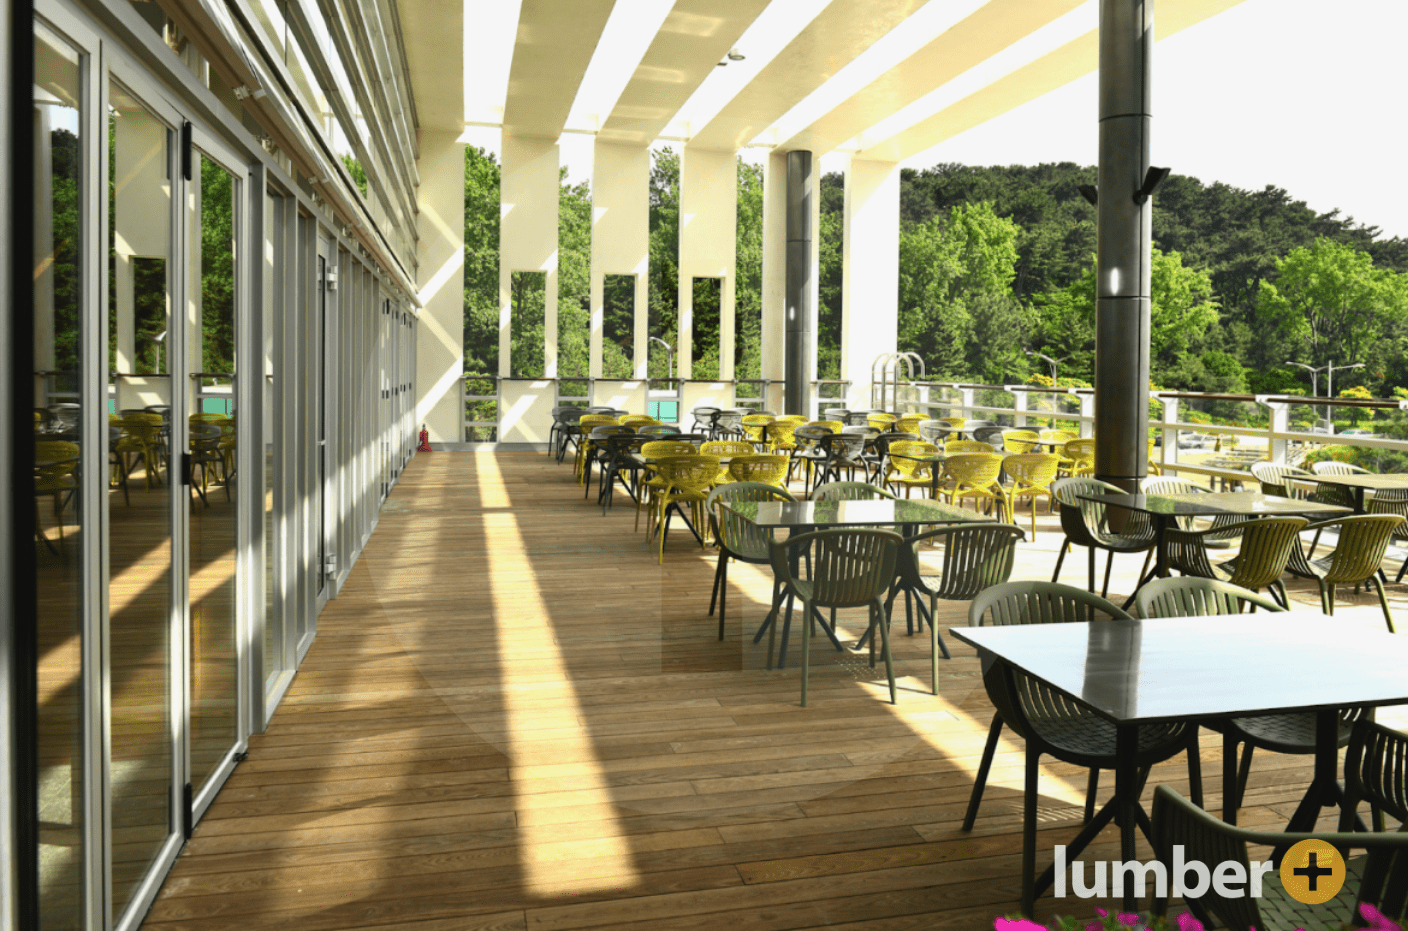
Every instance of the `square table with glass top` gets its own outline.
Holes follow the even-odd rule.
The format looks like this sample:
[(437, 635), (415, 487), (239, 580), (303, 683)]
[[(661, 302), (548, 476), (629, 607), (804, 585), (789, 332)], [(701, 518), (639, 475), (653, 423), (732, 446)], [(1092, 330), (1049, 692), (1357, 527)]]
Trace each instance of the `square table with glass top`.
[(1154, 495), (1105, 493), (1078, 496), (1085, 500), (1147, 514), (1152, 518), (1157, 539), (1157, 562), (1151, 576), (1165, 577), (1168, 573), (1166, 530), (1179, 517), (1207, 517), (1228, 514), (1251, 518), (1262, 517), (1295, 516), (1324, 519), (1351, 513), (1351, 509), (1342, 506), (1262, 494), (1258, 492), (1209, 492), (1202, 493)]
[[(1344, 624), (1326, 616), (1295, 612), (1275, 615), (1256, 614), (981, 627), (952, 627), (951, 636), (978, 649), (985, 674), (996, 663), (1003, 663), (1063, 693), (1115, 726), (1117, 766), (1114, 815), (1121, 834), (1121, 861), (1135, 860), (1135, 817), (1148, 824), (1135, 791), (1138, 782), (1134, 764), (1139, 725), (1172, 721), (1205, 721), (1231, 716), (1288, 712), (1315, 712), (1317, 737), (1313, 780), (1286, 828), (1288, 832), (1312, 831), (1323, 807), (1338, 804), (1344, 797), (1337, 781), (1339, 709), (1408, 703), (1408, 639), (1379, 629)], [(1051, 883), (1051, 869), (1036, 881), (1033, 898)], [(1132, 888), (1126, 887), (1125, 909), (1133, 911)], [(1083, 846), (1084, 832), (1071, 847)]]
[(1296, 476), (1296, 480), (1343, 487), (1349, 491), (1356, 513), (1365, 513), (1364, 500), (1365, 490), (1379, 491), (1399, 491), (1408, 492), (1408, 474), (1369, 474), (1357, 473), (1343, 475), (1339, 474)]

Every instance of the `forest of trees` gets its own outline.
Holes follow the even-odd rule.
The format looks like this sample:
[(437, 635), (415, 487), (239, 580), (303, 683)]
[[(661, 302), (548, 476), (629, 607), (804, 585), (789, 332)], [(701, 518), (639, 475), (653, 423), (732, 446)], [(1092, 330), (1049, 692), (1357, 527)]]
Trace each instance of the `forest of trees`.
[[(1160, 387), (1227, 393), (1307, 392), (1306, 372), (1285, 363), (1365, 362), (1365, 368), (1337, 374), (1335, 386), (1383, 397), (1408, 384), (1408, 244), (1332, 211), (1320, 215), (1279, 187), (1253, 192), (1173, 174), (1155, 195), (1151, 380)], [(939, 166), (902, 173), (899, 278), (899, 345), (922, 356), (932, 377), (995, 383), (1049, 381), (1048, 366), (1026, 355), (1027, 348), (1058, 359), (1060, 383), (1085, 384), (1093, 372), (1095, 293), (1095, 212), (1077, 189), (1096, 180), (1096, 168), (1065, 163), (1030, 167)], [(497, 371), (498, 166), (493, 156), (471, 146), (466, 153), (465, 371), (493, 374)], [(561, 374), (586, 374), (591, 206), (589, 186), (563, 182), (560, 195), (558, 327)], [(679, 160), (676, 152), (656, 151), (650, 179), (649, 334), (676, 342)], [(737, 377), (758, 377), (761, 321), (762, 179), (759, 167), (738, 162)], [(822, 178), (818, 354), (819, 377), (838, 377), (842, 263), (843, 179), (834, 173)], [(607, 295), (606, 373), (621, 376), (629, 373), (629, 287)], [(535, 319), (531, 312), (515, 316), (514, 346), (541, 371), (541, 313), (535, 330), (516, 323)], [(651, 351), (650, 376), (664, 377), (665, 352)]]

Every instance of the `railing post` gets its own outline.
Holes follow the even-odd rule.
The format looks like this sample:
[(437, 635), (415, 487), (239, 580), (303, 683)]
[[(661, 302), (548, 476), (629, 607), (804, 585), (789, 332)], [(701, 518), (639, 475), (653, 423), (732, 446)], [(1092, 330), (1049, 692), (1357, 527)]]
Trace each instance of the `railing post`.
[(1081, 427), (1084, 428), (1086, 422), (1085, 418), (1091, 418), (1091, 434), (1093, 437), (1095, 427), (1093, 420), (1095, 412), (1095, 398), (1093, 393), (1091, 394), (1076, 394), (1080, 405), (1080, 414), (1082, 418)]
[(1175, 398), (1161, 398), (1163, 414), (1162, 418), (1163, 430), (1163, 461), (1164, 465), (1177, 464), (1179, 458), (1178, 435), (1178, 429), (1176, 425), (1179, 420), (1179, 401)]
[(1269, 396), (1259, 395), (1255, 397), (1257, 403), (1267, 408), (1270, 413), (1269, 457), (1271, 462), (1278, 464), (1287, 464), (1287, 441), (1283, 438), (1277, 438), (1274, 434), (1287, 432), (1289, 420), (1289, 404), (1270, 400)]
[(962, 409), (962, 416), (967, 418), (971, 412), (975, 404), (975, 389), (964, 387), (959, 389), (961, 397)]
[(1013, 395), (1014, 426), (1018, 428), (1024, 428), (1027, 424), (1026, 414), (1029, 402), (1028, 395), (1023, 386), (1015, 385), (1005, 385), (1004, 389)]

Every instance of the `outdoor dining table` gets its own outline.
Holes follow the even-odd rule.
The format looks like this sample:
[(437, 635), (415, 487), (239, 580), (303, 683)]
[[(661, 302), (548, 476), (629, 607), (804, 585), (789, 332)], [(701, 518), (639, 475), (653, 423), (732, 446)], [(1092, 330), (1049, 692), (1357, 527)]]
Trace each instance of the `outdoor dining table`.
[(1080, 495), (1081, 499), (1101, 503), (1110, 508), (1122, 508), (1151, 515), (1156, 536), (1156, 564), (1147, 578), (1141, 579), (1138, 587), (1155, 577), (1166, 577), (1168, 573), (1166, 531), (1179, 517), (1212, 517), (1227, 514), (1249, 517), (1304, 516), (1315, 518), (1326, 518), (1350, 513), (1350, 508), (1305, 500), (1266, 495), (1256, 492), (1210, 492), (1203, 493), (1156, 495), (1107, 493), (1094, 495)]
[(1352, 497), (1355, 513), (1365, 513), (1364, 498), (1366, 490), (1379, 491), (1401, 490), (1408, 491), (1408, 474), (1367, 474), (1357, 473), (1345, 475), (1322, 475), (1296, 476), (1297, 480), (1337, 486), (1348, 489)]
[[(930, 525), (984, 520), (981, 515), (949, 505), (929, 500), (879, 499), (875, 500), (812, 501), (735, 501), (721, 502), (724, 507), (761, 528), (771, 531), (782, 529), (802, 533), (814, 530), (844, 527), (889, 527), (911, 536), (915, 528)], [(832, 643), (839, 652), (842, 647), (830, 624), (817, 613), (815, 614)], [(756, 644), (773, 621), (777, 606), (775, 604), (753, 638)], [(798, 556), (794, 551), (790, 556), (795, 574)]]
[[(994, 663), (1005, 663), (1065, 694), (1115, 726), (1117, 760), (1115, 797), (1067, 848), (1069, 863), (1113, 816), (1120, 832), (1121, 861), (1135, 860), (1135, 823), (1148, 832), (1149, 821), (1136, 793), (1135, 753), (1140, 725), (1174, 721), (1207, 721), (1229, 716), (1312, 711), (1317, 719), (1314, 777), (1286, 828), (1287, 832), (1312, 831), (1323, 807), (1341, 804), (1344, 795), (1338, 782), (1338, 733), (1340, 709), (1408, 703), (1408, 638), (1302, 611), (1291, 614), (1265, 614), (951, 628), (953, 637), (977, 648), (985, 676)], [(1053, 879), (1053, 867), (1034, 879), (1035, 849), (1024, 843), (1023, 903), (1026, 911)], [(1131, 884), (1125, 890), (1124, 910), (1136, 910)]]

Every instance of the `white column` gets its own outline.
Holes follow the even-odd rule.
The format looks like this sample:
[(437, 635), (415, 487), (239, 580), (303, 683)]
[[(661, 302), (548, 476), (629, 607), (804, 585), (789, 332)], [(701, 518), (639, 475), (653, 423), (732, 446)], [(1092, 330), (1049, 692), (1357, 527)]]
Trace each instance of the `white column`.
[(679, 371), (687, 379), (692, 369), (692, 312), (693, 278), (698, 277), (720, 278), (720, 380), (733, 378), (734, 324), (734, 280), (736, 273), (737, 178), (736, 157), (732, 152), (706, 151), (685, 147), (681, 157), (680, 216), (679, 223), (679, 310), (678, 349)]
[(428, 428), (432, 442), (462, 442), (464, 438), (463, 390), (464, 248), (464, 179), (465, 147), (453, 133), (423, 133), (420, 144), (417, 233), (418, 237), (418, 296), (423, 305), (416, 352), (417, 359), (416, 380), (417, 388), (416, 421)]
[(896, 352), (898, 311), (899, 171), (898, 163), (852, 159), (846, 171), (843, 241), (843, 278), (841, 352), (841, 376), (850, 381), (846, 406), (857, 409), (870, 407), (871, 366), (879, 354)]
[(500, 327), (499, 375), (506, 378), (511, 372), (511, 284), (513, 271), (546, 271), (545, 308), (545, 375), (556, 377), (557, 248), (558, 243), (559, 153), (555, 140), (513, 135), (504, 131), (502, 138), (500, 250)]
[(620, 145), (597, 141), (594, 150), (592, 196), (593, 200), (591, 250), (590, 291), (591, 295), (590, 376), (599, 379), (603, 373), (604, 303), (604, 276), (610, 274), (635, 275), (633, 347), (633, 373), (635, 378), (645, 379), (648, 349), (648, 288), (650, 150), (648, 146)]
[(766, 398), (768, 409), (780, 410), (783, 380), (785, 376), (785, 361), (786, 209), (787, 163), (786, 152), (772, 151), (764, 164), (763, 191), (763, 233), (761, 289), (762, 318), (761, 337), (761, 378), (772, 380), (773, 384)]

